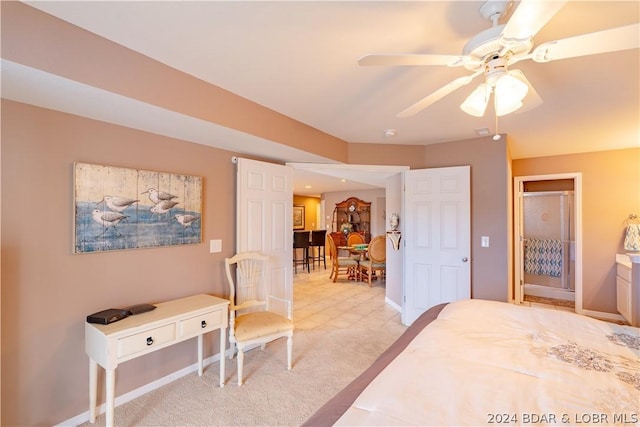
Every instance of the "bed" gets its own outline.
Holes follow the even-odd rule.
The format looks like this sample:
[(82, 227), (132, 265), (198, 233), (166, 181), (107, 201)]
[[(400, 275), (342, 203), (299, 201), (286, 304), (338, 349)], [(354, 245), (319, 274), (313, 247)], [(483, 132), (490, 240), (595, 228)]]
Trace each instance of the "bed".
[(605, 322), (564, 311), (522, 306), (486, 300), (464, 300), (433, 307), (417, 319), (394, 344), (357, 378), (306, 421), (304, 426), (351, 425), (462, 425), (535, 424), (558, 425), (592, 424), (607, 425), (640, 424), (640, 328)]

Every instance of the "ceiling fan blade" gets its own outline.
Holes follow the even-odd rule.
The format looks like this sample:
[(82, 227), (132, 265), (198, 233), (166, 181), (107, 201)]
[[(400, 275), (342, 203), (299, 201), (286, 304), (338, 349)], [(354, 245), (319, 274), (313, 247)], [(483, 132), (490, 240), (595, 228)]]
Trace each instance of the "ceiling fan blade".
[(534, 61), (539, 62), (546, 62), (556, 60), (622, 50), (640, 48), (640, 24), (637, 23), (625, 26), (586, 34), (567, 38), (545, 43), (535, 48), (531, 56)]
[(526, 95), (522, 101), (524, 105), (514, 113), (519, 114), (533, 109), (541, 105), (543, 101), (535, 89), (527, 79), (522, 71), (518, 70), (511, 70), (509, 73), (514, 77), (520, 80), (526, 84), (529, 89)]
[(501, 36), (502, 40), (507, 44), (511, 41), (518, 41), (527, 40), (531, 38), (563, 7), (567, 0), (542, 1), (536, 0), (522, 0), (505, 26)]
[(412, 54), (373, 54), (364, 56), (358, 60), (358, 64), (362, 66), (401, 66), (424, 65), (435, 65), (458, 66), (463, 65), (469, 62), (471, 58), (467, 56), (453, 55)]
[(460, 77), (440, 88), (403, 111), (397, 114), (396, 117), (400, 118), (404, 118), (412, 116), (416, 114), (451, 93), (457, 89), (470, 83), (477, 75), (481, 74), (481, 70), (471, 75)]

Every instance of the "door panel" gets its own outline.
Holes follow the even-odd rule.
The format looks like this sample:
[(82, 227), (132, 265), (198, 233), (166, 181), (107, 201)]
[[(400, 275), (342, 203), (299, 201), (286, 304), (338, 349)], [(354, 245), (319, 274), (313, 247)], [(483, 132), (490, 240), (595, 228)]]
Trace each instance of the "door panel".
[(405, 301), (403, 313), (403, 323), (410, 324), (427, 309), (440, 303), (470, 298), (470, 168), (466, 166), (458, 167), (405, 171), (405, 194), (403, 211), (406, 225), (402, 235), (405, 242)]
[[(257, 251), (270, 256), (269, 271), (266, 275), (269, 281), (268, 287), (273, 295), (293, 301), (292, 241), (293, 237), (292, 213), (293, 199), (293, 171), (291, 167), (239, 158), (237, 173), (237, 221), (236, 252)], [(285, 304), (275, 303), (271, 307), (286, 316)]]

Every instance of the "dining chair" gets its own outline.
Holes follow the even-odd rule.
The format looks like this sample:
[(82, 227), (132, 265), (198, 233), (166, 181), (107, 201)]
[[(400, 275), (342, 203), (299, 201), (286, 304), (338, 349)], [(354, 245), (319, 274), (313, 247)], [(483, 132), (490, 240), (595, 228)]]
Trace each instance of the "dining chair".
[[(365, 244), (365, 240), (364, 236), (360, 233), (356, 232), (352, 232), (347, 235), (347, 246), (352, 247), (356, 245), (360, 245)], [(362, 253), (358, 253), (350, 252), (349, 256), (359, 261), (367, 257), (367, 252)]]
[(364, 236), (361, 234), (356, 232), (352, 232), (347, 235), (347, 246), (353, 246), (359, 244), (364, 244), (365, 242)]
[[(268, 262), (268, 256), (257, 252), (244, 252), (225, 259), (225, 267), (227, 280), (229, 287), (229, 298), (230, 302), (229, 313), (229, 338), (231, 349), (230, 359), (237, 352), (237, 366), (238, 386), (242, 385), (243, 377), (243, 371), (244, 351), (249, 347), (260, 345), (263, 351), (267, 343), (283, 337), (287, 337), (287, 369), (291, 370), (292, 352), (292, 340), (294, 328), (292, 317), (292, 301), (268, 294), (270, 288), (266, 282)], [(271, 304), (274, 300), (285, 306), (287, 311), (286, 317), (271, 310)], [(231, 271), (235, 265), (235, 275)]]
[(358, 268), (358, 260), (350, 257), (342, 257), (338, 256), (337, 248), (331, 235), (327, 235), (327, 240), (329, 247), (330, 255), (332, 266), (330, 277), (335, 284), (337, 277), (341, 274), (347, 274), (348, 277), (353, 277), (357, 276)]
[[(309, 263), (309, 256), (310, 240), (311, 232), (307, 230), (308, 231), (294, 231), (293, 244), (293, 258), (294, 270), (297, 274), (297, 267), (300, 263), (304, 268), (306, 264), (307, 272), (310, 272)], [(300, 253), (302, 255), (299, 257)]]
[(372, 279), (376, 272), (380, 272), (381, 279), (386, 273), (386, 243), (385, 236), (381, 235), (373, 238), (369, 244), (367, 254), (368, 254), (367, 259), (360, 261), (359, 266), (360, 278), (366, 278), (367, 283), (372, 287)]
[(311, 230), (310, 256), (312, 263), (314, 269), (315, 267), (315, 261), (317, 260), (320, 267), (320, 261), (322, 261), (326, 270), (326, 236), (327, 234), (325, 230)]

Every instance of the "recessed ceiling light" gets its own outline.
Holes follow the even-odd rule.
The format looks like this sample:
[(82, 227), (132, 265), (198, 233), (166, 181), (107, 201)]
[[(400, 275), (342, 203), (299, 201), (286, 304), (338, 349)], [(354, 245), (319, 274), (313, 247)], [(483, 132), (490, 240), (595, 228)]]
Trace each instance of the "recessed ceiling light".
[(475, 131), (479, 136), (486, 136), (490, 134), (490, 132), (488, 128), (476, 128)]
[(311, 185), (305, 185), (305, 189), (309, 189), (312, 188)]
[(341, 178), (341, 182), (347, 182), (347, 180), (343, 178), (342, 180)]
[(384, 131), (384, 136), (388, 138), (394, 137), (397, 135), (397, 131), (394, 129), (388, 129)]

